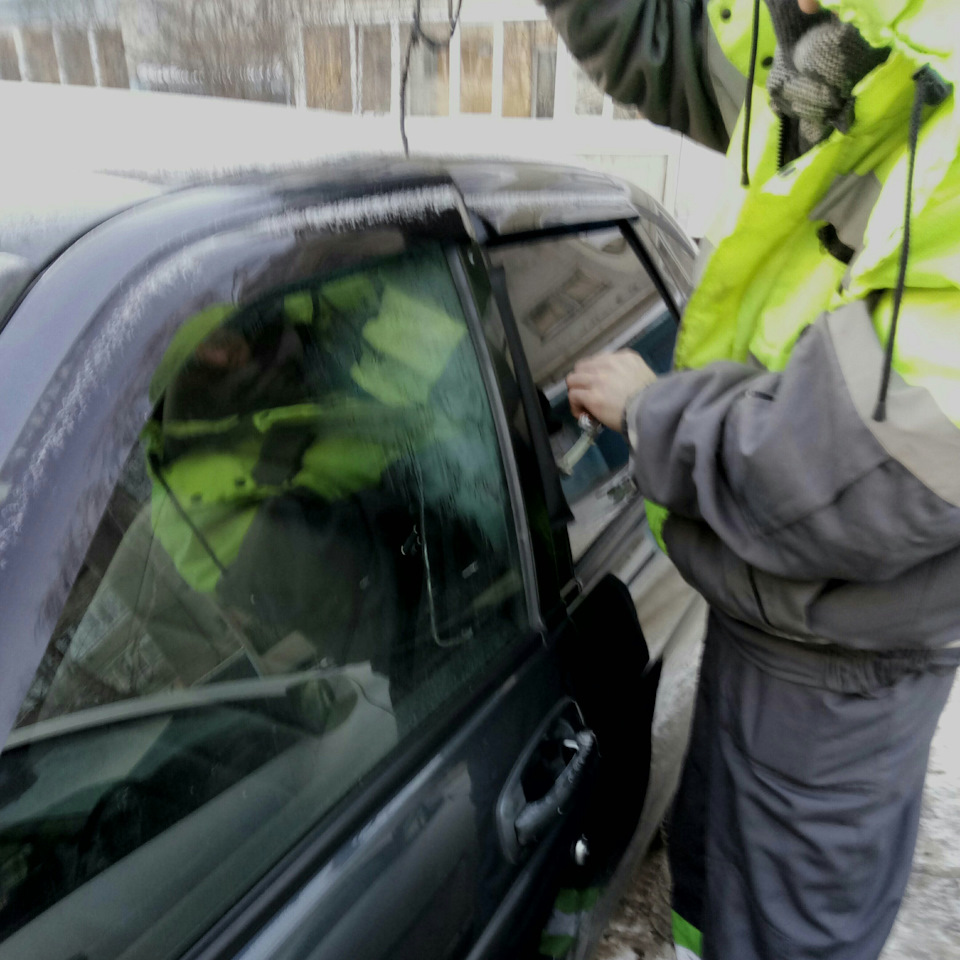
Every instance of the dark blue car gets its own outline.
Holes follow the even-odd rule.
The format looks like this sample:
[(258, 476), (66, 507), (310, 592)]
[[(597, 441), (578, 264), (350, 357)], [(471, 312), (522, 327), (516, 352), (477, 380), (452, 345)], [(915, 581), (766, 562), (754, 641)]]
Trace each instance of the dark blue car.
[[(693, 247), (655, 201), (606, 176), (565, 168), (503, 163), (371, 161), (296, 173), (253, 176), (174, 190), (124, 181), (115, 203), (105, 188), (98, 203), (0, 226), (0, 821), (0, 959), (11, 960), (165, 960), (175, 958), (423, 960), (531, 957), (559, 889), (608, 888), (627, 850), (642, 851), (659, 822), (679, 755), (650, 778), (651, 729), (663, 651), (688, 618), (690, 595), (663, 584), (668, 561), (651, 545), (623, 439), (607, 431), (562, 473), (555, 465), (581, 434), (567, 407), (564, 378), (580, 355), (632, 345), (659, 371), (668, 370), (678, 315), (691, 287)], [(636, 612), (637, 602), (660, 610), (649, 649)]]

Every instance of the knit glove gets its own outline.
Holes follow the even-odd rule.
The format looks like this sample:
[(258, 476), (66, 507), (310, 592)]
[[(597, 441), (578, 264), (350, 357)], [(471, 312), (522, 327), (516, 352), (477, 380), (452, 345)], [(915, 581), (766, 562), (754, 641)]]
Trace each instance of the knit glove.
[(889, 50), (870, 47), (852, 24), (841, 22), (834, 14), (823, 10), (814, 14), (803, 14), (795, 0), (767, 0), (778, 44), (766, 86), (778, 116), (799, 120), (800, 149), (805, 150), (827, 137), (833, 128), (846, 133), (853, 121), (854, 111), (853, 89), (860, 80), (887, 58)]

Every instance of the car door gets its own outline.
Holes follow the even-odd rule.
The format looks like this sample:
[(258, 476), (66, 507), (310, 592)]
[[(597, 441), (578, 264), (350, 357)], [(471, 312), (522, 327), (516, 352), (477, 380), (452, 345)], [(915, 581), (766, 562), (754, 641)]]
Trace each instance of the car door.
[(0, 337), (0, 381), (8, 392), (0, 486), (4, 524), (0, 542), (4, 748), (0, 758), (0, 953), (35, 960), (201, 957), (296, 958), (503, 957), (525, 949), (617, 748), (600, 686), (575, 680), (586, 654), (561, 598), (570, 561), (550, 527), (552, 484), (530, 449), (543, 434), (541, 415), (508, 374), (519, 356), (496, 355), (504, 327), (446, 185), (419, 184), (318, 203), (303, 189), (246, 214), (200, 192), (121, 215), (77, 242), (33, 285)]
[[(509, 315), (543, 415), (540, 421), (552, 453), (543, 459), (549, 484), (558, 486), (558, 515), (552, 527), (560, 552), (569, 557), (569, 580), (561, 586), (582, 645), (595, 655), (579, 658), (578, 679), (582, 690), (604, 690), (602, 712), (607, 735), (608, 763), (595, 796), (595, 816), (588, 815), (586, 828), (599, 842), (607, 861), (600, 874), (612, 869), (638, 824), (646, 793), (646, 779), (639, 785), (637, 770), (646, 778), (650, 747), (649, 731), (657, 684), (658, 668), (637, 662), (634, 645), (642, 642), (644, 659), (648, 650), (634, 610), (649, 613), (656, 627), (658, 652), (664, 651), (685, 628), (692, 599), (686, 591), (662, 591), (665, 561), (649, 535), (642, 498), (632, 480), (628, 442), (615, 431), (603, 430), (589, 448), (582, 445), (580, 426), (570, 413), (565, 378), (580, 357), (625, 348), (637, 350), (658, 375), (670, 370), (680, 308), (689, 292), (693, 249), (665, 225), (643, 219), (524, 232), (521, 236), (495, 235), (487, 240), (490, 272), (500, 280), (501, 310)], [(579, 441), (584, 455), (560, 469)], [(656, 824), (646, 824), (643, 832), (648, 838)], [(581, 692), (580, 701), (590, 702), (590, 695)]]

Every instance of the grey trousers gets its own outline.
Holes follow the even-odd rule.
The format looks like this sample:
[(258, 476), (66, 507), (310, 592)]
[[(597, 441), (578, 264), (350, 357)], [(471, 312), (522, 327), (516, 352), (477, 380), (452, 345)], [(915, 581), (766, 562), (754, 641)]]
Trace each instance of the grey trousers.
[(704, 960), (876, 960), (891, 929), (910, 873), (930, 744), (957, 669), (954, 650), (929, 658), (912, 654), (863, 654), (799, 645), (772, 638), (713, 612), (709, 623), (691, 743), (668, 835), (676, 914), (702, 933)]

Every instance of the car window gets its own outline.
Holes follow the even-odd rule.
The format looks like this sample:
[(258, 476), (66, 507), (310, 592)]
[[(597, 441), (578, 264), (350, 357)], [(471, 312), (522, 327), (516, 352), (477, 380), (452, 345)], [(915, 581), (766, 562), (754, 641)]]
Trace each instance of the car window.
[(561, 494), (554, 499), (544, 485), (545, 480), (535, 447), (536, 437), (529, 418), (531, 411), (525, 404), (505, 324), (491, 280), (486, 256), (477, 249), (467, 248), (456, 262), (471, 293), (471, 303), (476, 312), (490, 371), (493, 377), (509, 445), (513, 452), (517, 470), (518, 494), (524, 508), (524, 530), (528, 532), (539, 604), (538, 616), (549, 622), (553, 615), (567, 616), (562, 606), (561, 593), (573, 576), (569, 545), (564, 539), (552, 535), (556, 517), (551, 508), (564, 507)]
[[(570, 412), (564, 379), (579, 359), (590, 354), (627, 347), (637, 350), (659, 374), (670, 369), (676, 325), (654, 284), (618, 228), (500, 247), (491, 250), (491, 261), (505, 270), (509, 293), (530, 368), (539, 390), (554, 453), (559, 460), (576, 442), (581, 432)], [(575, 464), (571, 475), (561, 477), (564, 493), (574, 517), (568, 528), (573, 559), (580, 559), (597, 537), (637, 494), (628, 471), (629, 450), (625, 440), (615, 431), (603, 431), (590, 451)]]
[(686, 240), (675, 226), (667, 224), (662, 221), (655, 223), (648, 220), (642, 220), (637, 223), (637, 229), (644, 246), (681, 309), (685, 304), (695, 283), (695, 273), (696, 251), (690, 242)]
[(22, 955), (41, 958), (44, 944), (71, 942), (71, 925), (84, 923), (122, 890), (137, 897), (137, 913), (117, 929), (102, 930), (99, 956), (163, 957), (178, 953), (440, 707), (477, 689), (495, 660), (529, 633), (526, 594), (496, 428), (479, 364), (443, 251), (427, 247), (348, 272), (274, 290), (245, 305), (210, 304), (182, 325), (157, 365), (150, 385), (153, 414), (126, 462), (0, 759), (0, 935)]

